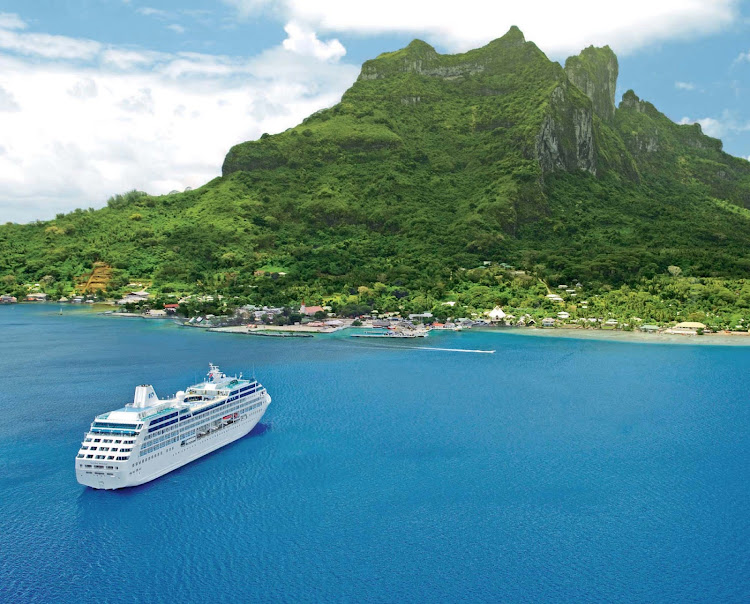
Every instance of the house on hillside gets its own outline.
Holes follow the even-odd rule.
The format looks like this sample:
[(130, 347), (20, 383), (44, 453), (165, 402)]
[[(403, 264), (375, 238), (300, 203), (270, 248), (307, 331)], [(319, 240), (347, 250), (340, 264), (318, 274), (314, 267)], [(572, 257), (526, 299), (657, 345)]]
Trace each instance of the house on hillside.
[(138, 291), (132, 291), (127, 294), (122, 298), (116, 302), (117, 305), (136, 304), (145, 301), (149, 298), (150, 294), (144, 290)]
[(325, 310), (322, 306), (316, 305), (311, 306), (307, 306), (303, 303), (300, 307), (300, 314), (307, 316), (314, 316), (318, 312), (325, 312)]
[(552, 318), (544, 318), (542, 321), (542, 327), (554, 327), (556, 323), (556, 319)]
[(570, 318), (570, 314), (568, 312), (562, 311), (557, 313), (557, 318), (563, 320), (569, 319)]
[(43, 302), (47, 301), (47, 293), (31, 293), (26, 296), (25, 301), (34, 302)]
[(504, 320), (507, 316), (500, 306), (497, 306), (487, 313), (490, 321), (494, 322), (498, 322)]

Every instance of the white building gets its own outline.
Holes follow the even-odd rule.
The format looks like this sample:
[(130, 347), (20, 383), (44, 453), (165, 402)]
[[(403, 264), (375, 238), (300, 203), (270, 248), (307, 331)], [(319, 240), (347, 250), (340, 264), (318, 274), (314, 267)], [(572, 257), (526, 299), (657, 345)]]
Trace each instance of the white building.
[(706, 325), (698, 322), (682, 322), (664, 331), (664, 333), (669, 334), (697, 335), (699, 330), (701, 330), (701, 332), (706, 329)]
[(499, 305), (492, 310), (487, 313), (489, 317), (490, 321), (496, 322), (501, 321), (506, 318), (506, 314)]

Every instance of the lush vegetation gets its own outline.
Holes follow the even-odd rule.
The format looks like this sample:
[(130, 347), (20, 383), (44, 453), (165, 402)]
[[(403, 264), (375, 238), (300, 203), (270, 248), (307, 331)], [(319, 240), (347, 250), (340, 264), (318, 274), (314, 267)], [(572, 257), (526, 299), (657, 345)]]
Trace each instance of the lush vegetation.
[[(113, 268), (106, 296), (120, 293), (130, 281), (148, 281), (164, 297), (186, 293), (222, 294), (232, 304), (329, 303), (346, 315), (369, 309), (410, 312), (432, 309), (438, 316), (455, 316), (500, 305), (539, 317), (561, 308), (544, 298), (548, 286), (581, 282), (589, 304), (581, 316), (596, 312), (661, 321), (697, 314), (736, 324), (748, 306), (744, 279), (750, 268), (750, 163), (723, 153), (720, 141), (702, 135), (699, 126), (678, 126), (629, 91), (618, 108), (592, 115), (595, 173), (569, 168), (543, 171), (537, 153), (539, 130), (550, 121), (560, 124), (559, 153), (575, 156), (578, 120), (591, 109), (591, 99), (568, 80), (566, 72), (514, 29), (501, 39), (462, 55), (444, 56), (421, 41), (363, 64), (362, 76), (335, 107), (316, 113), (293, 129), (234, 147), (225, 158), (224, 175), (196, 190), (156, 197), (135, 191), (112, 198), (101, 210), (77, 210), (50, 221), (0, 227), (0, 290), (24, 294), (23, 284), (37, 283), (54, 295), (69, 294), (97, 261)], [(594, 48), (573, 63), (594, 79), (601, 71)], [(566, 91), (563, 105), (549, 100), (560, 86)], [(578, 317), (578, 300), (569, 300), (565, 306)], [(600, 91), (594, 95), (599, 106), (607, 100)]]

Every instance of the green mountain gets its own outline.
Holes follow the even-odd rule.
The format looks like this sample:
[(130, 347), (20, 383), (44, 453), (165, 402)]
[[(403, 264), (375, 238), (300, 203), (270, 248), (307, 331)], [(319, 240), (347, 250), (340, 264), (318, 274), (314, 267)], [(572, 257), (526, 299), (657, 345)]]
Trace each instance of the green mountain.
[[(98, 262), (114, 267), (112, 289), (137, 278), (152, 279), (157, 289), (180, 291), (209, 284), (215, 289), (274, 299), (314, 298), (379, 285), (398, 297), (423, 293), (438, 299), (450, 289), (458, 270), (491, 261), (529, 269), (552, 282), (582, 281), (589, 287), (616, 286), (666, 274), (668, 266), (679, 266), (685, 275), (742, 278), (750, 268), (750, 162), (723, 153), (721, 141), (703, 135), (699, 125), (677, 125), (629, 90), (616, 107), (617, 58), (609, 48), (588, 48), (562, 65), (550, 60), (514, 26), (504, 37), (464, 54), (441, 55), (422, 40), (364, 63), (360, 76), (336, 106), (315, 113), (292, 129), (232, 147), (225, 159), (222, 176), (193, 191), (156, 197), (134, 192), (113, 198), (103, 210), (77, 211), (46, 222), (0, 227), (0, 274), (8, 284), (49, 278), (58, 283), (71, 283)], [(287, 273), (279, 280), (253, 274), (258, 270)]]

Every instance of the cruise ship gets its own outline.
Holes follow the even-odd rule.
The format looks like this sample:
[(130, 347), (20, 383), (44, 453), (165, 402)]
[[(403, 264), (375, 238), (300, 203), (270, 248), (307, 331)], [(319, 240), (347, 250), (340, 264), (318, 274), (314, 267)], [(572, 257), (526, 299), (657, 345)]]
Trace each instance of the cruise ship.
[(85, 436), (75, 461), (77, 481), (83, 485), (98, 489), (116, 489), (144, 484), (248, 434), (262, 417), (271, 401), (271, 397), (263, 386), (255, 380), (227, 376), (211, 363), (205, 381), (176, 393), (173, 398), (159, 399), (151, 385), (137, 385), (133, 402), (120, 409), (97, 416)]

